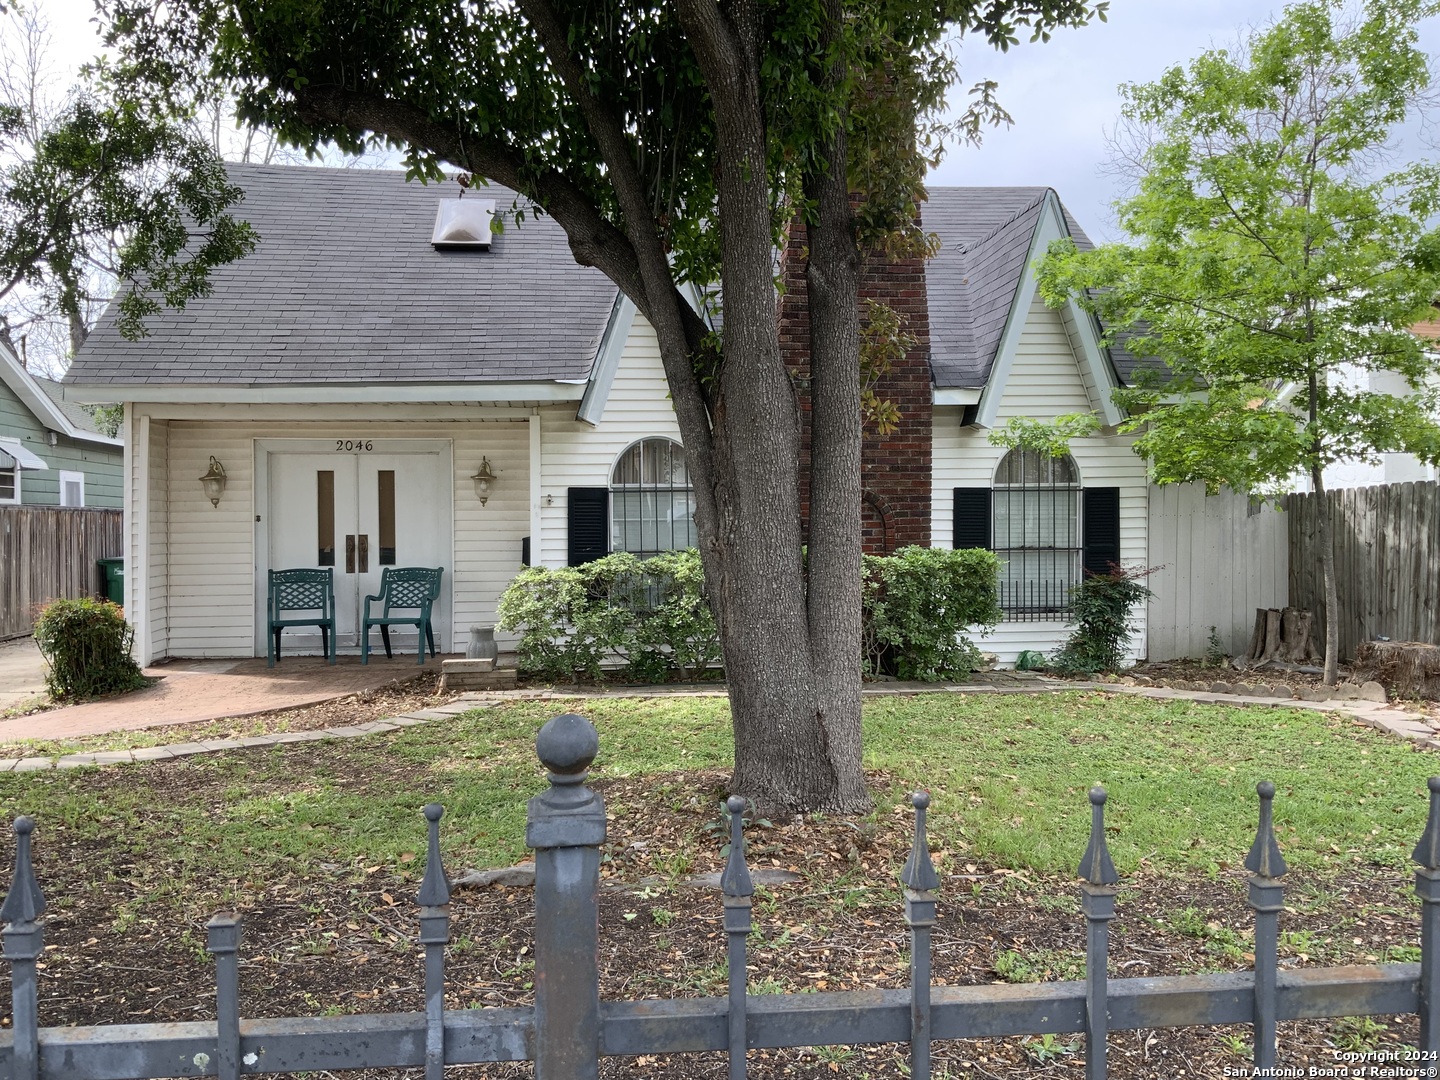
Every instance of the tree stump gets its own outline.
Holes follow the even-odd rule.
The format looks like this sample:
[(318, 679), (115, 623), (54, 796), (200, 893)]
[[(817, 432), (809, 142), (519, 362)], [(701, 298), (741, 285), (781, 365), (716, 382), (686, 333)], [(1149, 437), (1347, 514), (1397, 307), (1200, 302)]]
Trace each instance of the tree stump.
[(1352, 679), (1357, 682), (1373, 680), (1394, 692), (1397, 697), (1440, 700), (1440, 648), (1433, 644), (1414, 642), (1375, 642), (1363, 643), (1357, 647)]
[(1284, 609), (1256, 609), (1255, 624), (1246, 658), (1248, 667), (1259, 667), (1276, 660), (1297, 664), (1302, 664), (1319, 659), (1313, 642), (1314, 614), (1306, 609), (1288, 607)]

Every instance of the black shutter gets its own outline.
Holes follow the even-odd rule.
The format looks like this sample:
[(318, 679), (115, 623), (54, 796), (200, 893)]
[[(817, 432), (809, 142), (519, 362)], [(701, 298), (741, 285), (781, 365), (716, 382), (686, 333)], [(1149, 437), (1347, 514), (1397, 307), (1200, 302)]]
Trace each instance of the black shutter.
[(609, 553), (609, 488), (588, 488), (570, 487), (568, 491), (568, 565), (575, 566), (601, 558)]
[(988, 488), (954, 488), (952, 547), (956, 549), (969, 548), (991, 548), (991, 536), (992, 491)]
[(521, 565), (528, 568), (531, 564), (531, 536), (524, 536), (521, 541)]
[(1084, 488), (1083, 493), (1083, 568), (1091, 574), (1105, 574), (1110, 572), (1111, 566), (1120, 564), (1120, 489), (1113, 487), (1100, 488)]

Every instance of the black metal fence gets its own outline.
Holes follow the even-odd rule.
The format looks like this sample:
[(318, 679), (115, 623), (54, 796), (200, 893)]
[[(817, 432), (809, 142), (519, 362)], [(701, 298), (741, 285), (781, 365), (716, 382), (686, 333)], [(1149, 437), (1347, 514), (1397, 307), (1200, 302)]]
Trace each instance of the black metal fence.
[(449, 891), (439, 852), (440, 805), (427, 805), (428, 857), (418, 896), (420, 935), (425, 961), (425, 1010), (416, 1013), (240, 1020), (238, 1006), (240, 919), (220, 913), (207, 926), (217, 977), (217, 1021), (40, 1028), (36, 981), (45, 905), (31, 862), (32, 821), (18, 819), (15, 875), (1, 910), (4, 950), (12, 971), (12, 1030), (0, 1032), (0, 1077), (28, 1080), (133, 1080), (350, 1069), (423, 1066), (427, 1080), (441, 1080), (445, 1065), (534, 1060), (536, 1080), (595, 1080), (601, 1057), (728, 1051), (731, 1080), (746, 1076), (746, 1049), (908, 1042), (915, 1080), (929, 1078), (931, 1041), (1084, 1032), (1087, 1080), (1105, 1077), (1108, 1031), (1252, 1023), (1255, 1065), (1262, 1075), (1287, 1075), (1276, 1067), (1276, 1024), (1281, 1020), (1419, 1013), (1419, 1046), (1382, 1075), (1436, 1076), (1440, 1053), (1440, 777), (1429, 778), (1429, 818), (1414, 855), (1422, 916), (1422, 959), (1415, 963), (1279, 971), (1277, 949), (1285, 865), (1272, 828), (1273, 784), (1259, 784), (1259, 829), (1244, 865), (1251, 872), (1249, 902), (1256, 917), (1254, 970), (1247, 972), (1114, 980), (1107, 979), (1108, 929), (1115, 913), (1116, 872), (1105, 844), (1103, 789), (1091, 790), (1092, 829), (1080, 866), (1082, 910), (1087, 924), (1086, 979), (1068, 982), (964, 987), (930, 986), (930, 940), (940, 885), (924, 834), (928, 794), (915, 794), (915, 842), (901, 873), (911, 944), (911, 989), (746, 996), (746, 959), (753, 889), (744, 854), (741, 799), (729, 799), (732, 844), (721, 880), (729, 975), (728, 997), (607, 1002), (599, 1001), (597, 899), (606, 819), (602, 799), (584, 784), (599, 741), (587, 720), (570, 713), (547, 722), (537, 738), (537, 754), (549, 771), (550, 787), (528, 805), (526, 842), (535, 852), (535, 1006), (446, 1012), (444, 998)]

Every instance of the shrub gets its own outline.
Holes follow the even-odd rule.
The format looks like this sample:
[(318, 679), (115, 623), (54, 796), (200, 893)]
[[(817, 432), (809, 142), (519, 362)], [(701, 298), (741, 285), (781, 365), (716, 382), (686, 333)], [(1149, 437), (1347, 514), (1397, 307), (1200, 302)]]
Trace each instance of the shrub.
[(1132, 629), (1130, 617), (1134, 608), (1153, 594), (1139, 581), (1157, 568), (1141, 568), (1125, 569), (1115, 566), (1108, 574), (1089, 574), (1071, 590), (1071, 601), (1076, 630), (1056, 654), (1052, 666), (1061, 672), (1085, 674), (1114, 671), (1123, 665), (1125, 643)]
[(58, 700), (74, 700), (137, 689), (146, 685), (146, 680), (130, 652), (134, 631), (125, 621), (122, 608), (108, 601), (85, 599), (61, 599), (46, 606), (36, 621), (33, 633), (37, 645), (48, 666), (46, 681), (49, 694)]
[(992, 628), (1003, 617), (998, 604), (999, 558), (991, 552), (979, 549), (954, 550), (911, 546), (888, 556), (866, 556), (864, 562), (864, 632), (866, 669), (872, 673), (894, 674), (904, 679), (930, 681), (963, 678), (979, 667), (980, 653), (967, 636), (972, 627)]
[(625, 664), (628, 677), (645, 682), (665, 681), (673, 672), (690, 679), (720, 659), (718, 632), (704, 592), (703, 572), (697, 550), (667, 552), (646, 560), (621, 551), (578, 567), (524, 569), (509, 585), (499, 601), (499, 628), (521, 632), (516, 654), (523, 671), (556, 681), (579, 677), (598, 679), (605, 663)]
[[(688, 680), (721, 661), (719, 633), (705, 593), (703, 570), (697, 550), (666, 552), (643, 561), (630, 553), (616, 553), (578, 567), (525, 569), (512, 581), (499, 601), (499, 628), (521, 633), (516, 653), (523, 671), (556, 681), (580, 677), (599, 679), (603, 666), (624, 666), (628, 679), (657, 683), (675, 675)], [(1002, 617), (997, 603), (998, 558), (988, 551), (910, 547), (888, 557), (865, 557), (864, 612), (866, 670), (931, 681), (965, 677), (978, 666), (979, 654), (966, 634), (974, 626), (992, 626)]]

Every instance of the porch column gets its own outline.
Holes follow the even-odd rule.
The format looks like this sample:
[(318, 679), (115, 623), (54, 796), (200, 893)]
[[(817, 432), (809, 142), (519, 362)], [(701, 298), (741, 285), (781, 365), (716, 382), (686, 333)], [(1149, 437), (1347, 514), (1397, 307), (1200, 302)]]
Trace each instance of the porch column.
[(528, 418), (529, 450), (530, 545), (530, 565), (542, 565), (543, 493), (541, 416), (538, 409), (532, 409)]

